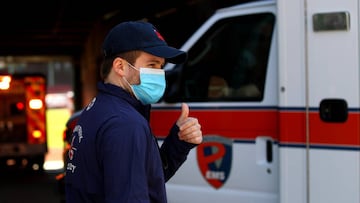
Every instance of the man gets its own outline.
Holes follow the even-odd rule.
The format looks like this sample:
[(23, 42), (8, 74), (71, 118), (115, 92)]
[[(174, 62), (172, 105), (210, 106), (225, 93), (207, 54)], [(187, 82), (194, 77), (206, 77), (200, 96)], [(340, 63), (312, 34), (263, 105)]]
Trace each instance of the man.
[(160, 149), (149, 125), (150, 105), (157, 102), (163, 95), (165, 88), (165, 76), (162, 68), (165, 62), (176, 63), (183, 63), (188, 56), (185, 52), (168, 46), (161, 35), (152, 24), (145, 22), (125, 22), (117, 25), (108, 33), (103, 44), (104, 60), (101, 69), (102, 82), (98, 83), (98, 94), (84, 110), (73, 132), (72, 141), (67, 160), (66, 181), (66, 203), (97, 202), (154, 202), (158, 203), (167, 202), (165, 187), (165, 182), (171, 178), (185, 160), (187, 155), (191, 149), (202, 142), (202, 136), (201, 127), (196, 118), (188, 117), (189, 111), (187, 104), (183, 103), (179, 117), (165, 139)]

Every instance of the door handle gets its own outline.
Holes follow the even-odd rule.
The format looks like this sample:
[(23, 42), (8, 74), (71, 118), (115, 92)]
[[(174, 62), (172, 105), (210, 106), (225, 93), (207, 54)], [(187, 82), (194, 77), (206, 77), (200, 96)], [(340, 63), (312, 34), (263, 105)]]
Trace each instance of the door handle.
[(260, 165), (267, 165), (272, 163), (273, 161), (273, 140), (271, 137), (267, 136), (258, 136), (255, 141), (256, 143), (256, 162)]

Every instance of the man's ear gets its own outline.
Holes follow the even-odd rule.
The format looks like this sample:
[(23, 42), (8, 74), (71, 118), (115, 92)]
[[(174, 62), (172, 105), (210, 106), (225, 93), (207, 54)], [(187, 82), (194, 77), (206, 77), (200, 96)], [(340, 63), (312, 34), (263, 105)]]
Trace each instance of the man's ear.
[(125, 70), (124, 72), (125, 65), (124, 67), (125, 61), (126, 60), (121, 59), (123, 58), (118, 57), (114, 59), (112, 69), (113, 67), (113, 69), (118, 75), (123, 76), (125, 75)]

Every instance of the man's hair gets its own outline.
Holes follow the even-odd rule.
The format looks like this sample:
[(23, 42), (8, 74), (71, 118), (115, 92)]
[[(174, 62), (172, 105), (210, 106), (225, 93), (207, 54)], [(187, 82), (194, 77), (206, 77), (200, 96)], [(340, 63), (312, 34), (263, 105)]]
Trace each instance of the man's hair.
[(119, 57), (125, 60), (131, 64), (133, 65), (140, 54), (140, 51), (134, 50), (135, 51), (130, 51), (110, 56), (104, 58), (102, 64), (101, 63), (100, 74), (101, 80), (105, 80), (109, 74), (113, 64), (113, 61), (118, 57)]

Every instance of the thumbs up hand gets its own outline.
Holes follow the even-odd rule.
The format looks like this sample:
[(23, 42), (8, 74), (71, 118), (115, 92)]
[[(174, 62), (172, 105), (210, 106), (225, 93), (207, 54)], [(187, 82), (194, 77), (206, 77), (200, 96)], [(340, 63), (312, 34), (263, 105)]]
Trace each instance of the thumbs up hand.
[(189, 108), (187, 104), (186, 103), (182, 103), (181, 113), (180, 116), (177, 121), (176, 124), (179, 128), (179, 134), (178, 132), (179, 139), (193, 144), (199, 144), (201, 143), (203, 138), (202, 137), (201, 125), (199, 123), (197, 118), (189, 117)]

